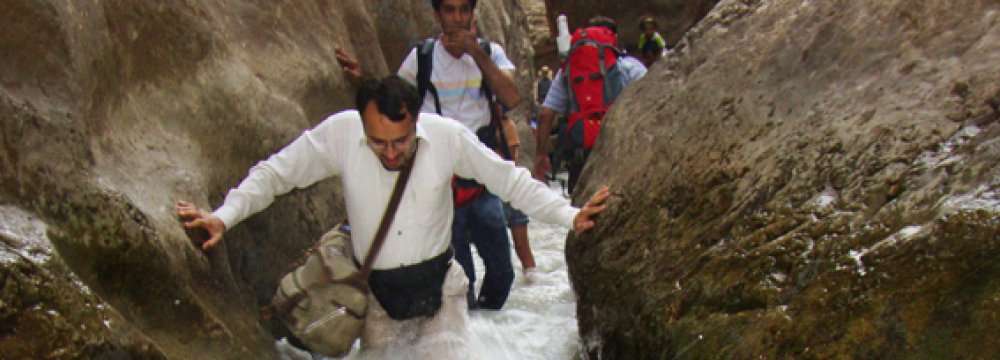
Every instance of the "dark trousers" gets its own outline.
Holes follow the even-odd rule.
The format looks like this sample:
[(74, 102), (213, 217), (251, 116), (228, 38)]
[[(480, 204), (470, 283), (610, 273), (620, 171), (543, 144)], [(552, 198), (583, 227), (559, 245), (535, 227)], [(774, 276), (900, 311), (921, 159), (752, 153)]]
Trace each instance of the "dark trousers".
[[(470, 309), (480, 308), (498, 310), (503, 306), (509, 294), (514, 278), (514, 274), (511, 262), (511, 247), (507, 232), (505, 218), (500, 199), (486, 190), (479, 199), (466, 207), (456, 208), (452, 228), (452, 244), (455, 251), (455, 258), (462, 267), (469, 280), (468, 300)], [(475, 296), (475, 282), (476, 278), (470, 243), (475, 245), (486, 269), (479, 297)]]
[(591, 151), (587, 150), (578, 149), (573, 151), (566, 163), (568, 175), (567, 188), (569, 194), (572, 194), (581, 172)]

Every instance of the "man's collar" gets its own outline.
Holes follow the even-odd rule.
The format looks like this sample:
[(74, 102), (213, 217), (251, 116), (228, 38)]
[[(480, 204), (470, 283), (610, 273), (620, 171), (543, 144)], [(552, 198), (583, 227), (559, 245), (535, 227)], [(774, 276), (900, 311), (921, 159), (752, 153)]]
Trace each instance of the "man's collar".
[(427, 136), (427, 132), (424, 128), (422, 122), (418, 121), (417, 120), (416, 127), (416, 138), (419, 139), (424, 139), (425, 142), (429, 142), (429, 138)]
[(449, 67), (452, 63), (462, 61), (460, 60), (468, 54), (463, 53), (460, 57), (456, 57), (446, 50), (444, 46), (441, 43), (440, 38), (440, 34), (435, 40), (434, 48), (433, 49), (433, 53), (438, 53), (434, 60), (437, 61), (447, 61), (442, 64), (442, 67)]

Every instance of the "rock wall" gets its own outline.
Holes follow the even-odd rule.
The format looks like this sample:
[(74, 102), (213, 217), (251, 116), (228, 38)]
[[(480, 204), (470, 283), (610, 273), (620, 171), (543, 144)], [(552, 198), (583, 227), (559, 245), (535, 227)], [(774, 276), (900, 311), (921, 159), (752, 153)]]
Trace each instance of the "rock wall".
[[(277, 200), (270, 208), (227, 232), (225, 245), (205, 253), (197, 248), (198, 234), (185, 234), (173, 213), (176, 199), (188, 199), (203, 207), (217, 206), (252, 166), (331, 113), (353, 107), (353, 92), (334, 60), (333, 46), (340, 43), (375, 75), (384, 75), (398, 66), (393, 59), (406, 51), (399, 33), (383, 29), (396, 23), (402, 29), (428, 29), (430, 7), (426, 1), (399, 2), (337, 1), (199, 1), (153, 2), (119, 1), (64, 2), (11, 0), (0, 2), (0, 129), (0, 358), (273, 358), (271, 336), (279, 331), (272, 322), (257, 320), (257, 308), (271, 297), (277, 280), (325, 230), (344, 216), (338, 180), (325, 181)], [(482, 20), (493, 24), (496, 38), (519, 31), (518, 15), (503, 12), (519, 9), (517, 1), (482, 1), (492, 12)], [(379, 5), (393, 3), (422, 11), (389, 24)], [(530, 62), (530, 50), (511, 40), (507, 45), (516, 62)], [(531, 79), (518, 78), (528, 89)]]
[(633, 359), (654, 358), (991, 358), (998, 348), (1000, 269), (996, 258), (1000, 243), (1000, 60), (1000, 5), (993, 1), (888, 0), (884, 1), (723, 1), (680, 42), (674, 52), (622, 95), (611, 111), (573, 199), (579, 203), (600, 184), (610, 184), (615, 194), (593, 233), (568, 238), (567, 257), (576, 293), (581, 336), (591, 358)]

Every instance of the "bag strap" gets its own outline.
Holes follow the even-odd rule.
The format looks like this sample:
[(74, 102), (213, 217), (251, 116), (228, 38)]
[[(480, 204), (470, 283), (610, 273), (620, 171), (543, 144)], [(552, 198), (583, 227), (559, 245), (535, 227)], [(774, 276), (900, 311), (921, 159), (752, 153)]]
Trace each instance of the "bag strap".
[[(373, 243), (360, 269), (352, 276), (337, 281), (333, 281), (328, 270), (324, 266), (324, 278), (321, 283), (335, 282), (354, 287), (367, 293), (367, 280), (370, 275), (375, 258), (381, 248), (400, 202), (411, 172), (414, 166), (419, 142), (416, 142), (413, 157), (410, 162), (401, 171), (396, 181), (387, 207), (375, 236)], [(260, 309), (260, 318), (268, 319), (275, 315), (287, 316), (298, 303), (306, 297), (307, 291), (303, 290), (279, 304), (272, 303)]]
[(423, 103), (427, 92), (430, 91), (434, 100), (436, 113), (440, 115), (442, 111), (440, 100), (436, 87), (431, 83), (430, 78), (432, 67), (432, 62), (433, 56), (432, 52), (435, 42), (434, 38), (430, 38), (417, 44), (417, 72), (416, 76), (417, 88), (420, 99), (421, 107)]
[[(503, 158), (513, 160), (501, 122), (502, 118), (502, 112), (496, 107), (497, 102), (488, 84), (484, 74), (481, 85), (481, 92), (487, 100), (490, 113), (490, 123), (497, 132), (497, 134), (499, 150)], [(481, 38), (477, 40), (479, 44), (486, 52), (486, 53), (492, 55), (492, 51), (490, 42)]]
[(415, 143), (414, 153), (409, 163), (405, 165), (398, 177), (395, 184), (386, 210), (384, 214), (371, 246), (361, 267), (356, 274), (356, 278), (366, 283), (371, 273), (373, 264), (384, 242), (389, 229), (402, 198), (402, 194), (405, 188), (415, 163), (419, 141)]

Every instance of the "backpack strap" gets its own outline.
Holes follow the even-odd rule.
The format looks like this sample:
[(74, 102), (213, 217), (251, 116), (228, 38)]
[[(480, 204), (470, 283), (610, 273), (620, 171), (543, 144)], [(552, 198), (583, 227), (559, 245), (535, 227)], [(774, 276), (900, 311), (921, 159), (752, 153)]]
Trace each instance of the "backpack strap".
[[(494, 128), (498, 138), (498, 150), (505, 159), (513, 159), (501, 123), (502, 119), (502, 115), (496, 105), (496, 99), (489, 87), (485, 76), (483, 76), (481, 87), (481, 93), (485, 96), (488, 103), (488, 107), (490, 112), (490, 123)], [(479, 37), (478, 42), (488, 55), (492, 55), (490, 42)]]
[(607, 76), (610, 69), (620, 65), (618, 65), (617, 60), (611, 67), (607, 67), (605, 58), (606, 54), (605, 50), (610, 48), (613, 52), (616, 58), (619, 59), (622, 57), (622, 53), (620, 49), (615, 46), (607, 44), (599, 44), (598, 46), (601, 72), (601, 76), (604, 78), (602, 95), (605, 106), (609, 106), (613, 103), (621, 89), (613, 90), (615, 89), (613, 81), (617, 79), (609, 79)]
[(379, 227), (375, 234), (373, 242), (363, 262), (361, 267), (355, 275), (360, 282), (366, 284), (371, 273), (374, 262), (383, 244), (402, 198), (402, 194), (405, 189), (412, 170), (415, 165), (417, 157), (419, 142), (414, 143), (414, 150), (411, 161), (402, 169), (397, 178), (386, 209), (381, 220)]
[[(430, 78), (433, 67), (433, 49), (436, 42), (435, 38), (429, 38), (416, 45), (417, 49), (417, 73), (416, 77), (418, 94), (420, 95), (420, 102), (422, 105), (428, 91), (434, 98), (435, 109), (438, 114), (442, 116), (442, 110), (439, 93), (431, 81)], [(484, 75), (481, 85), (481, 92), (487, 101), (491, 119), (491, 123), (495, 128), (499, 130), (499, 141), (501, 154), (507, 158), (512, 158), (508, 145), (506, 145), (506, 137), (502, 131), (502, 127), (500, 123), (501, 115), (496, 108), (496, 100), (490, 89)], [(477, 38), (477, 43), (488, 55), (492, 55), (491, 43), (485, 39)]]
[(574, 91), (572, 89), (571, 69), (571, 65), (569, 60), (575, 50), (579, 49), (579, 46), (573, 46), (567, 53), (563, 68), (562, 69), (563, 81), (567, 99), (564, 114), (569, 114), (577, 111), (579, 108)]
[[(360, 268), (351, 276), (338, 280), (333, 280), (329, 270), (324, 267), (323, 277), (318, 283), (323, 284), (337, 283), (354, 287), (364, 293), (370, 292), (367, 281), (371, 273), (374, 262), (384, 242), (390, 226), (394, 218), (412, 170), (415, 164), (419, 142), (414, 145), (413, 157), (408, 164), (403, 167), (397, 178), (386, 209), (384, 213), (370, 248)], [(311, 290), (298, 285), (298, 278), (293, 274), (293, 279), (301, 291), (287, 298), (282, 303), (272, 303), (260, 309), (259, 315), (261, 319), (268, 319), (275, 315), (286, 317), (290, 316), (291, 312), (307, 295)], [(356, 318), (363, 318), (365, 314), (358, 314), (351, 310), (347, 311)], [(279, 285), (278, 291), (283, 291)]]
[(432, 69), (433, 49), (435, 42), (435, 38), (430, 38), (417, 44), (417, 73), (416, 77), (417, 85), (417, 90), (420, 97), (420, 104), (423, 104), (427, 92), (430, 91), (434, 99), (435, 109), (438, 114), (442, 114), (442, 109), (440, 103), (440, 99), (436, 87), (431, 83), (430, 78)]

